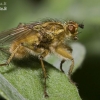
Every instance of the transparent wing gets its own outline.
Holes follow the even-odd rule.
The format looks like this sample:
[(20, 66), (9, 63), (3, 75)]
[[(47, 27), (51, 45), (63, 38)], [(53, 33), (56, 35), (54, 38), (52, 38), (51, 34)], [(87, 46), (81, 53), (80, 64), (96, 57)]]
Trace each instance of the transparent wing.
[(18, 26), (18, 27), (11, 29), (7, 31), (1, 32), (0, 35), (0, 47), (2, 45), (11, 43), (13, 40), (18, 38), (22, 36), (24, 37), (25, 36), (31, 32), (32, 30), (33, 32), (33, 27), (39, 23), (24, 24), (20, 23)]

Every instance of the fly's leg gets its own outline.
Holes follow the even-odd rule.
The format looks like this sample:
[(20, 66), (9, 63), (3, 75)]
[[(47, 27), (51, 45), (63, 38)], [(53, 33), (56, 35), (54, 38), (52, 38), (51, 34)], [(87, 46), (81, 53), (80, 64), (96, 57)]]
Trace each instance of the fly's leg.
[(33, 45), (34, 48), (30, 48), (30, 45), (25, 45), (25, 43), (22, 43), (22, 47), (23, 46), (31, 50), (34, 49), (32, 50), (38, 51), (39, 50), (39, 53), (43, 52), (40, 56), (39, 54), (39, 57), (38, 57), (41, 63), (41, 65), (43, 72), (45, 81), (44, 82), (44, 93), (45, 97), (48, 97), (48, 95), (46, 91), (46, 80), (47, 76), (46, 71), (44, 66), (43, 59), (48, 53), (49, 51), (48, 50), (43, 48), (45, 50), (43, 51), (44, 50), (40, 49), (34, 44), (34, 47)]
[(40, 60), (42, 68), (44, 75), (44, 80), (45, 78), (44, 85), (44, 93), (45, 97), (48, 97), (48, 95), (46, 91), (46, 80), (47, 76), (46, 71), (44, 66), (43, 59), (44, 58), (40, 57)]
[(69, 76), (71, 76), (74, 66), (74, 59), (73, 58), (71, 59), (72, 63), (70, 67), (68, 75), (69, 73)]
[(21, 45), (20, 43), (20, 45), (16, 47), (16, 48), (12, 53), (11, 55), (5, 63), (1, 64), (0, 65), (1, 66), (9, 65), (9, 64), (13, 58), (15, 54)]
[(48, 54), (48, 50), (45, 50), (40, 56), (39, 58), (41, 63), (42, 71), (43, 69), (44, 78), (45, 82), (44, 80), (44, 93), (45, 97), (48, 97), (48, 95), (46, 91), (47, 89), (46, 83), (47, 75), (45, 67), (43, 62), (43, 58)]
[[(74, 61), (72, 56), (71, 53), (70, 53), (66, 50), (64, 50), (66, 49), (60, 46), (58, 46), (55, 50), (55, 51), (66, 59), (67, 58), (71, 60), (72, 62), (69, 69), (68, 74), (69, 78), (71, 76), (74, 66)], [(62, 69), (62, 65), (65, 61), (66, 60), (62, 60), (60, 64), (60, 68), (63, 73), (64, 71)]]
[(60, 64), (60, 69), (64, 74), (64, 70), (62, 68), (63, 63), (67, 60), (65, 60), (63, 59)]

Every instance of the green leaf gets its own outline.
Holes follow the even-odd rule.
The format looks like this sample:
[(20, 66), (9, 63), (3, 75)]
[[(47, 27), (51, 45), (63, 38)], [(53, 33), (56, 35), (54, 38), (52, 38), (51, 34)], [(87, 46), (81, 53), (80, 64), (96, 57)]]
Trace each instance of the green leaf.
[[(44, 87), (43, 83), (44, 81), (43, 74), (42, 70), (41, 65), (38, 59), (33, 58), (35, 57), (30, 57), (29, 59), (25, 59), (20, 61), (16, 60), (15, 60), (8, 66), (4, 66), (0, 67), (0, 73), (1, 71), (0, 78), (0, 94), (5, 98), (8, 100), (62, 100), (81, 100), (81, 99), (78, 93), (77, 87), (73, 84), (69, 82), (68, 76), (63, 73), (56, 68), (52, 65), (44, 61), (44, 62), (48, 77), (47, 80), (47, 92), (49, 96), (49, 98), (45, 98), (44, 96), (44, 92), (43, 91)], [(4, 59), (0, 59), (0, 63), (2, 63), (7, 59), (3, 52), (2, 51), (0, 56)]]

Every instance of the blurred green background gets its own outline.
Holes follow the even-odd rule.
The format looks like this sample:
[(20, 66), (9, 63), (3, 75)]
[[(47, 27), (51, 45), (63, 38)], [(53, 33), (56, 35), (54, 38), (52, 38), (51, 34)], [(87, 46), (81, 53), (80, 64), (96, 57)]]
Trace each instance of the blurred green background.
[[(54, 19), (58, 19), (62, 21), (67, 20), (73, 20), (79, 23), (83, 23), (85, 27), (81, 32), (79, 35), (79, 39), (78, 41), (84, 45), (87, 51), (85, 59), (80, 69), (79, 69), (74, 73), (72, 77), (73, 79), (77, 84), (78, 90), (79, 88), (79, 93), (82, 99), (85, 100), (100, 100), (100, 0), (91, 0), (93, 1), (87, 0), (89, 1), (83, 0), (8, 0), (0, 0), (0, 8), (5, 7), (8, 9), (6, 10), (0, 10), (0, 31), (3, 31), (17, 26), (19, 22), (24, 23), (28, 23), (36, 21), (40, 21), (42, 19), (48, 19), (52, 18)], [(5, 2), (5, 6), (1, 4)]]

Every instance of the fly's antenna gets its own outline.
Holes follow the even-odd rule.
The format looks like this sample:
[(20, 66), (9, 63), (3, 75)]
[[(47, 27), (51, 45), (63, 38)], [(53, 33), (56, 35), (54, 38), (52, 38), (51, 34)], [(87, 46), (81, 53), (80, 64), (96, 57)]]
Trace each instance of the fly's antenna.
[(84, 27), (83, 21), (81, 24), (78, 24), (79, 27), (83, 29)]
[(79, 27), (83, 29), (84, 28), (84, 24), (78, 24)]

